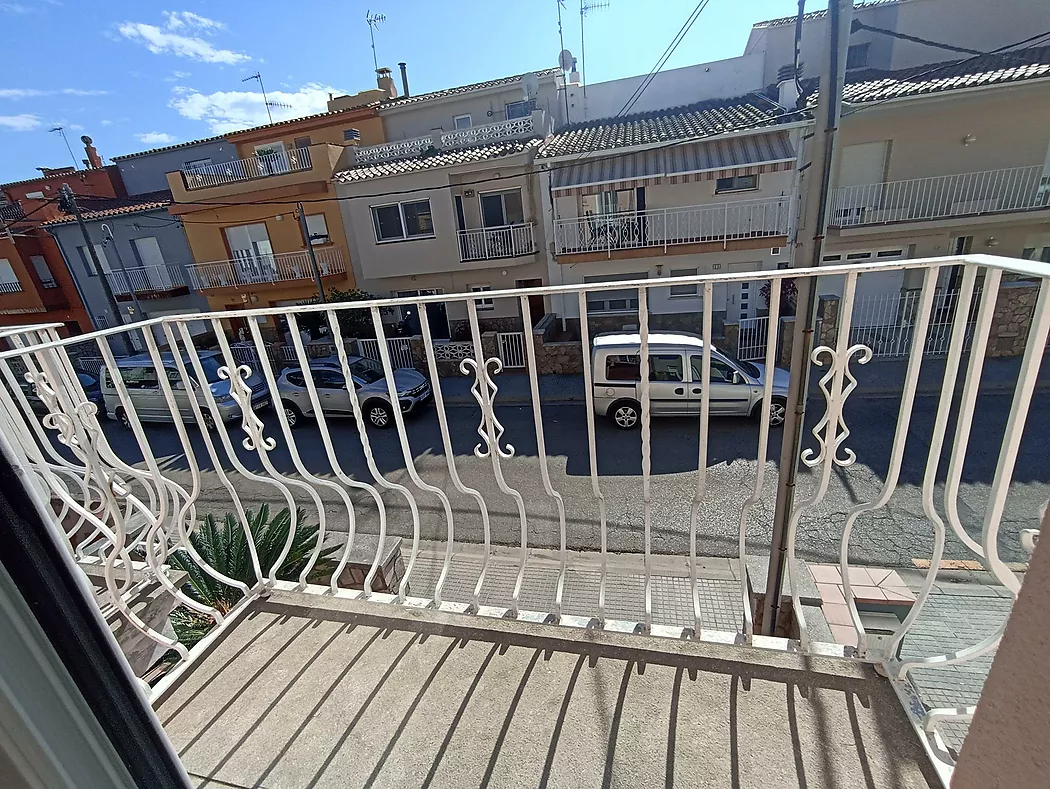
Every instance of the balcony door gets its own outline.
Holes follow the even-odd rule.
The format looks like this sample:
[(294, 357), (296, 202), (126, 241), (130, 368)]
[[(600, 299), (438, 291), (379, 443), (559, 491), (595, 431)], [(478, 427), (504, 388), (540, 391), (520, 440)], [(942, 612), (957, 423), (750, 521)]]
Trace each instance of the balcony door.
[(256, 223), (225, 228), (224, 231), (238, 282), (272, 281), (276, 279), (276, 267), (272, 250), (265, 223)]
[(480, 194), (482, 220), (484, 228), (494, 228), (525, 223), (520, 189), (501, 192)]
[(261, 175), (270, 175), (288, 172), (289, 168), (286, 150), (283, 142), (278, 141), (273, 143), (266, 143), (255, 146), (254, 150)]

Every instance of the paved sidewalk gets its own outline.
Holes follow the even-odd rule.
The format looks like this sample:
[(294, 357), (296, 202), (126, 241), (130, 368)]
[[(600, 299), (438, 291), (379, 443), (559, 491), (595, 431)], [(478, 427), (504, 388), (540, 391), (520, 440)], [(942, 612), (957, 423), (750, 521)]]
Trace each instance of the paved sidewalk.
[[(853, 396), (886, 397), (899, 396), (902, 391), (907, 365), (907, 359), (874, 359), (864, 366), (854, 363), (851, 367), (858, 380), (858, 388)], [(584, 401), (585, 395), (582, 375), (542, 375), (538, 382), (541, 401), (545, 403), (571, 403)], [(1018, 357), (986, 359), (981, 378), (981, 391), (985, 393), (1012, 392), (1022, 360)], [(523, 371), (504, 371), (494, 378), (498, 388), (497, 403), (531, 403), (530, 377)], [(442, 392), (448, 405), (478, 405), (470, 390), (474, 381), (473, 377), (442, 377)], [(946, 359), (937, 357), (924, 360), (917, 391), (924, 394), (936, 394), (940, 391), (946, 368)], [(826, 370), (812, 365), (810, 397), (818, 399), (822, 396), (815, 383)], [(1044, 391), (1050, 390), (1050, 364), (1043, 364), (1040, 373), (1037, 388)], [(960, 374), (957, 386), (961, 385), (965, 374)]]
[[(920, 657), (951, 653), (973, 645), (995, 632), (1009, 616), (1013, 598), (984, 572), (946, 571), (940, 576), (923, 611), (903, 641), (902, 657)], [(735, 632), (741, 627), (739, 568), (735, 560), (704, 557), (698, 563), (702, 627)], [(911, 676), (927, 707), (953, 707), (976, 704), (995, 653), (958, 665), (913, 670)], [(694, 623), (688, 567), (683, 557), (652, 556), (653, 621), (657, 624), (687, 627)], [(644, 619), (644, 576), (641, 556), (609, 554), (605, 607), (609, 618), (636, 621)], [(600, 576), (600, 553), (570, 552), (563, 601), (563, 613), (590, 617), (596, 614)], [(558, 552), (532, 549), (528, 554), (519, 605), (524, 610), (544, 612), (552, 610), (559, 571)], [(483, 605), (507, 606), (517, 577), (518, 551), (499, 546), (492, 551), (481, 597)], [(456, 548), (444, 589), (444, 600), (471, 603), (482, 561), (480, 547)], [(439, 543), (423, 543), (410, 580), (412, 596), (431, 597), (445, 556)], [(830, 630), (815, 600), (802, 595), (811, 637), (820, 641), (833, 641)], [(959, 751), (969, 724), (944, 724), (940, 730), (948, 746)], [(908, 587), (917, 592), (923, 583), (923, 571), (896, 568)], [(754, 585), (762, 585), (760, 565), (749, 562)], [(803, 561), (800, 568), (808, 579), (808, 569)]]

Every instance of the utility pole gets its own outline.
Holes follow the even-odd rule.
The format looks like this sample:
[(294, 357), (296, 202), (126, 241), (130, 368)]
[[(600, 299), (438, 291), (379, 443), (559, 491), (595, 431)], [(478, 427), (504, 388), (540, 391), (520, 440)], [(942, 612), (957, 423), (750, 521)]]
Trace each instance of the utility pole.
[[(60, 188), (59, 208), (75, 216), (93, 265), (106, 296), (108, 304), (116, 320), (122, 325), (124, 323), (110, 283), (95, 250), (74, 194), (68, 185), (64, 183)], [(127, 355), (133, 355), (135, 350), (126, 332), (121, 332), (119, 336)]]
[[(812, 153), (803, 176), (804, 202), (793, 268), (816, 268), (820, 265), (824, 240), (827, 229), (836, 135), (840, 118), (846, 58), (853, 7), (853, 0), (830, 0), (828, 7), (829, 42), (826, 62), (822, 64), (813, 136), (808, 143)], [(808, 389), (808, 365), (812, 348), (816, 310), (816, 276), (806, 276), (798, 280), (797, 309), (793, 337), (787, 412), (784, 425), (771, 543), (771, 550), (762, 617), (762, 634), (772, 635), (775, 631), (780, 608), (781, 591), (787, 556), (788, 527), (794, 503)]]
[(326, 303), (326, 298), (324, 293), (320, 270), (316, 258), (312, 242), (307, 225), (304, 209), (302, 202), (297, 203), (300, 230), (308, 253), (312, 268), (318, 292), (320, 303)]
[[(116, 256), (118, 267), (123, 275), (132, 301), (134, 312), (139, 321), (144, 317), (136, 292), (126, 268), (124, 264), (115, 238), (110, 227), (106, 224), (101, 225), (104, 236), (113, 242), (112, 247)], [(144, 272), (144, 277), (149, 275)], [(105, 246), (105, 239), (103, 243)]]

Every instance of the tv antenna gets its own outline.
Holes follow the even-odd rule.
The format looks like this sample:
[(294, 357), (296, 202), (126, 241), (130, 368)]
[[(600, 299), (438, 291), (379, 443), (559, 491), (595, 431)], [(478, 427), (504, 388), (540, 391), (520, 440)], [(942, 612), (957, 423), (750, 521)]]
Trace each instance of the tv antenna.
[(70, 146), (64, 130), (64, 126), (57, 125), (49, 129), (49, 133), (56, 133), (61, 136), (68, 150), (74, 165), (74, 169), (78, 169), (79, 166)]
[(245, 82), (255, 80), (259, 83), (267, 113), (269, 123), (273, 124), (271, 108), (280, 109), (295, 109), (290, 105), (285, 103), (269, 100), (265, 91), (262, 78), (261, 73), (258, 71), (240, 81)]
[(366, 10), (366, 21), (369, 27), (371, 46), (373, 54), (374, 68), (378, 73), (378, 64), (374, 37), (374, 33), (380, 24), (386, 21), (386, 16), (381, 13), (372, 14), (371, 10)]
[(584, 20), (587, 14), (593, 11), (601, 10), (609, 7), (609, 0), (580, 0), (581, 34), (581, 54), (580, 59), (582, 72), (583, 94), (586, 98), (586, 72), (584, 38)]

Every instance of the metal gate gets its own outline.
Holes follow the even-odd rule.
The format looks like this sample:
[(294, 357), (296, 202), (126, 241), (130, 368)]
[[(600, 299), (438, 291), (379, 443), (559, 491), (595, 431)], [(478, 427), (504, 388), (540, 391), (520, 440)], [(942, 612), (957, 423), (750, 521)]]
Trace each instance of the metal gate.
[[(415, 365), (410, 338), (389, 338), (387, 342), (392, 365), (395, 369), (406, 368), (413, 368)], [(376, 361), (381, 361), (377, 339), (357, 339), (358, 349), (361, 355)]]
[[(850, 330), (850, 343), (868, 345), (876, 357), (896, 357), (906, 355), (909, 350), (921, 294), (917, 290), (902, 293), (884, 294), (860, 298), (855, 301)], [(929, 355), (944, 355), (948, 351), (953, 323), (959, 304), (959, 292), (953, 289), (938, 291), (935, 296), (924, 352)], [(979, 303), (981, 289), (976, 287), (968, 308), (964, 349), (969, 349)]]
[(769, 317), (741, 318), (738, 323), (738, 346), (737, 355), (739, 359), (748, 361), (765, 359)]
[(499, 355), (504, 367), (508, 369), (525, 367), (525, 353), (524, 332), (497, 332)]

